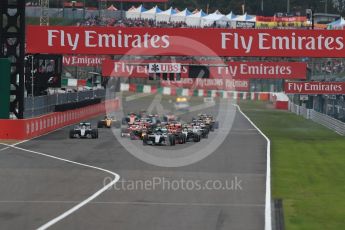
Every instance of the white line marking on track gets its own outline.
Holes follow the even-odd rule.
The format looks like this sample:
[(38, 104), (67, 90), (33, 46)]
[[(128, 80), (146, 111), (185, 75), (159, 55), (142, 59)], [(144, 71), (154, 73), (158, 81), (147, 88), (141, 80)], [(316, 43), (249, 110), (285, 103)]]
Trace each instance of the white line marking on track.
[[(142, 202), (120, 201), (92, 201), (88, 203), (91, 204), (105, 204), (114, 205), (112, 204), (119, 205), (149, 205), (153, 206), (155, 205), (160, 206), (158, 205), (165, 206), (211, 206), (211, 207), (215, 206), (236, 207), (263, 207), (266, 205), (264, 204), (242, 204), (220, 203), (202, 203), (174, 202)], [(40, 201), (20, 201), (17, 200), (13, 201), (0, 201), (0, 203), (22, 203), (43, 204), (70, 204), (79, 203), (79, 201), (48, 201), (44, 200)]]
[(5, 147), (1, 149), (0, 148), (0, 152), (3, 151), (4, 151), (10, 148), (11, 147)]
[(237, 105), (235, 105), (238, 109), (241, 114), (250, 122), (253, 127), (255, 127), (266, 140), (267, 141), (266, 160), (267, 161), (266, 166), (266, 186), (265, 205), (265, 230), (270, 230), (272, 229), (271, 210), (271, 175), (270, 156), (270, 140), (254, 123), (246, 114), (242, 112), (241, 108)]
[(238, 131), (240, 132), (232, 131), (230, 134), (230, 135), (235, 134), (239, 135), (237, 134), (244, 135), (257, 135), (257, 133), (249, 132), (244, 132)]
[(106, 185), (101, 189), (96, 192), (89, 197), (63, 213), (38, 228), (38, 230), (43, 230), (48, 228), (65, 218), (92, 201), (115, 184), (120, 179), (119, 175), (111, 171), (101, 168), (94, 166), (81, 163), (54, 156), (47, 154), (35, 151), (22, 148), (15, 146), (17, 145), (24, 142), (29, 141), (27, 140), (14, 144), (15, 145), (11, 145), (3, 144), (9, 148), (13, 148), (35, 154), (43, 156), (62, 161), (73, 164), (90, 168), (105, 172), (110, 174), (114, 176), (114, 179)]
[(14, 144), (10, 145), (4, 143), (0, 143), (0, 145), (3, 145), (7, 147), (5, 147), (1, 149), (0, 148), (0, 152), (3, 151), (4, 151), (12, 147), (13, 146), (15, 146), (25, 142), (29, 140), (25, 140), (18, 142)]

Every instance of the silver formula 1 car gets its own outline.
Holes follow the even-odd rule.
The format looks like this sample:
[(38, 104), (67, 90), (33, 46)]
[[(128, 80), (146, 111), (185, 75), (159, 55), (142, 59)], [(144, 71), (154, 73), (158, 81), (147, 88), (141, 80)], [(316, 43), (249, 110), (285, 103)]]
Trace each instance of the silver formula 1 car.
[(98, 138), (98, 129), (94, 129), (92, 128), (90, 123), (84, 122), (82, 122), (74, 127), (74, 128), (70, 130), (69, 135), (70, 139), (79, 137), (80, 138), (90, 138), (94, 139)]
[(176, 140), (174, 135), (169, 133), (167, 129), (165, 128), (156, 128), (153, 132), (147, 133), (147, 134), (143, 136), (143, 145), (166, 145), (173, 146), (176, 144)]

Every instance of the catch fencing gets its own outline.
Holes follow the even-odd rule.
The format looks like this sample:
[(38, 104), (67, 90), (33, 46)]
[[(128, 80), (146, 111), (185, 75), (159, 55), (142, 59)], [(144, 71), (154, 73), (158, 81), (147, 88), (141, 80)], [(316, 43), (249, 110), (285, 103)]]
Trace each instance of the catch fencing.
[[(53, 18), (57, 18), (78, 19), (85, 19), (102, 15), (105, 17), (108, 17), (113, 18), (117, 20), (122, 18), (125, 16), (125, 12), (120, 10), (115, 11), (103, 10), (91, 10), (85, 9), (85, 13), (83, 9), (78, 9), (74, 10), (71, 8), (50, 8), (49, 7), (48, 12), (49, 17)], [(32, 7), (28, 6), (27, 8), (26, 6), (26, 12), (25, 12), (27, 17), (40, 17), (41, 13), (41, 8), (39, 7)], [(15, 11), (9, 11), (12, 13)]]
[(45, 114), (49, 113), (54, 112), (55, 105), (66, 104), (66, 103), (75, 102), (81, 101), (89, 99), (98, 98), (105, 99), (105, 89), (99, 89), (92, 91), (83, 91), (72, 93), (67, 93), (42, 96), (34, 97), (35, 98), (29, 97), (25, 98), (24, 103), (24, 118), (28, 118), (35, 117)]

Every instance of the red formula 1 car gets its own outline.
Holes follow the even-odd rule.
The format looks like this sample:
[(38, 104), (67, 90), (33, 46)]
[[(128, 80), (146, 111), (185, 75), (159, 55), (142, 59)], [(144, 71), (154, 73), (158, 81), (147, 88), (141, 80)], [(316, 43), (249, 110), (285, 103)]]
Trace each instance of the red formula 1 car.
[(182, 131), (182, 124), (179, 122), (170, 122), (172, 123), (168, 123), (166, 127), (167, 127), (168, 132), (173, 135), (174, 135), (176, 142), (177, 143), (182, 144), (186, 143), (187, 139), (187, 137)]
[(129, 113), (126, 117), (122, 118), (122, 125), (131, 125), (135, 123), (138, 118), (139, 120), (139, 116), (135, 113)]
[(144, 134), (146, 134), (149, 127), (150, 126), (146, 124), (142, 124), (138, 122), (133, 123), (135, 124), (130, 125), (126, 128), (122, 128), (121, 131), (121, 137), (128, 137), (132, 140), (140, 140), (143, 138)]

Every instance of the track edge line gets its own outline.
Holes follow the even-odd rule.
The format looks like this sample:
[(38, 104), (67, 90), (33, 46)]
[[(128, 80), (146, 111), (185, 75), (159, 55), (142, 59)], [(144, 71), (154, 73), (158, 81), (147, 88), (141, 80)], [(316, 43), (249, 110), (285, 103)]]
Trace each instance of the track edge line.
[(255, 124), (241, 109), (239, 105), (235, 104), (236, 107), (243, 116), (249, 121), (252, 126), (258, 130), (261, 135), (265, 138), (267, 142), (266, 157), (266, 184), (265, 205), (265, 230), (272, 230), (272, 226), (271, 205), (271, 167), (270, 163), (271, 153), (271, 144), (270, 140)]

